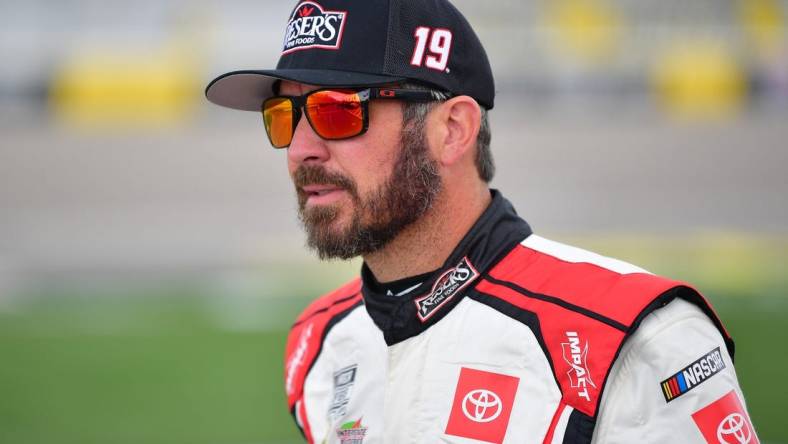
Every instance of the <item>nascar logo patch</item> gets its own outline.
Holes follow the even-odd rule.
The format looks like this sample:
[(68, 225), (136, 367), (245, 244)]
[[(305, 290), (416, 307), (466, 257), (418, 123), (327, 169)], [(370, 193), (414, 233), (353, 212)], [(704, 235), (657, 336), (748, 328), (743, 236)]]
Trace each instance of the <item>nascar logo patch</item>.
[(666, 402), (670, 402), (691, 390), (707, 380), (722, 370), (726, 368), (719, 347), (706, 354), (672, 376), (661, 382), (661, 388)]

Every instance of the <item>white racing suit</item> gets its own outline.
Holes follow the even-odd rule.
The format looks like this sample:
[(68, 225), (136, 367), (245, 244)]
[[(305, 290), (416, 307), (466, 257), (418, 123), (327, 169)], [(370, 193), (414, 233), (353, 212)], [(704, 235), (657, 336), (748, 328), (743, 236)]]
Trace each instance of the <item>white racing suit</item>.
[(493, 190), (493, 202), (438, 271), (397, 282), (380, 285), (365, 266), (360, 278), (313, 302), (296, 321), (288, 339), (285, 361), (285, 384), (290, 410), (308, 443), (376, 443), (681, 443), (758, 444), (733, 367), (733, 342), (705, 299), (689, 285), (653, 275), (632, 265), (538, 237), (499, 193)]

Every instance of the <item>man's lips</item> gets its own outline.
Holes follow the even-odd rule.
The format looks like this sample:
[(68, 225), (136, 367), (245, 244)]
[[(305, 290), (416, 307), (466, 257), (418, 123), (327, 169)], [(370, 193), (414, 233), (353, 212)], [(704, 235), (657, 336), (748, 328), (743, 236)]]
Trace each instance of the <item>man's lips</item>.
[(308, 185), (300, 188), (309, 196), (318, 195), (323, 195), (331, 192), (338, 191), (342, 191), (343, 188), (333, 185)]
[(302, 192), (306, 195), (308, 203), (321, 204), (330, 203), (339, 198), (341, 193), (346, 190), (342, 188), (334, 185), (309, 185), (301, 187)]

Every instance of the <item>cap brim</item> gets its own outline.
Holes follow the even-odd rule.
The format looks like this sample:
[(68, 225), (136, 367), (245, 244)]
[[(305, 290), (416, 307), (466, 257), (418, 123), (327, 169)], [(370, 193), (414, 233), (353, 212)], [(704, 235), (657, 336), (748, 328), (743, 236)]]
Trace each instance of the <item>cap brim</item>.
[(386, 76), (354, 72), (330, 70), (295, 69), (280, 69), (276, 70), (246, 70), (230, 72), (222, 75), (210, 82), (206, 88), (205, 93), (208, 100), (218, 105), (239, 110), (254, 111), (259, 111), (263, 101), (273, 95), (272, 85), (278, 80), (287, 80), (306, 84), (331, 87), (377, 86), (405, 80), (401, 77)]

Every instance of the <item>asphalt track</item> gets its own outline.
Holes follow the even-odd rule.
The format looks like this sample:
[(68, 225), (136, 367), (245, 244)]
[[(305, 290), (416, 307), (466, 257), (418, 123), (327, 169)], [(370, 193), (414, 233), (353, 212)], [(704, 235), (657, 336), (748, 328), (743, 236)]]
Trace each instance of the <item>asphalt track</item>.
[[(0, 277), (9, 280), (19, 276), (194, 272), (243, 268), (273, 261), (308, 259), (294, 211), (294, 194), (286, 174), (284, 153), (269, 149), (257, 115), (206, 107), (193, 122), (175, 128), (84, 131), (65, 128), (45, 115), (13, 115), (4, 111), (0, 149)], [(523, 108), (518, 100), (501, 98), (492, 114), (493, 148), (499, 170), (493, 185), (503, 191), (538, 232), (551, 234), (642, 233), (671, 235), (714, 231), (785, 235), (788, 231), (788, 174), (788, 126), (784, 114), (753, 112), (729, 121), (698, 124), (674, 122), (654, 112), (607, 111), (586, 114)]]

